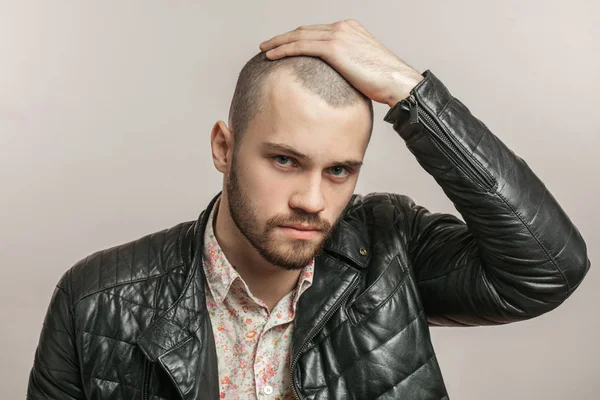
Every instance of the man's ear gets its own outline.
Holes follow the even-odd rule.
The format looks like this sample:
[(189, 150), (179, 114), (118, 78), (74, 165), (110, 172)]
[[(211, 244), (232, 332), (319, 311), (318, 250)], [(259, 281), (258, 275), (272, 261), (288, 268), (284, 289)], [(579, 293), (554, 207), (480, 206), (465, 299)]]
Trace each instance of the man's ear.
[(211, 134), (211, 145), (213, 161), (217, 170), (224, 174), (228, 173), (232, 158), (233, 153), (234, 139), (233, 134), (231, 131), (223, 121), (217, 121), (213, 127)]

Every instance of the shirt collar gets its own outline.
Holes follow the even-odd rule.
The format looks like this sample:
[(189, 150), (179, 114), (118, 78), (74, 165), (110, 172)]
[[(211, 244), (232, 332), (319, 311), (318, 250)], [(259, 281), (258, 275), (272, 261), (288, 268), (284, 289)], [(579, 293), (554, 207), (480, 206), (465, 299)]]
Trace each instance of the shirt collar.
[[(216, 306), (219, 308), (228, 294), (233, 283), (238, 279), (243, 282), (243, 280), (227, 259), (220, 246), (216, 238), (213, 227), (213, 222), (220, 202), (220, 198), (213, 208), (208, 219), (204, 235), (204, 249), (203, 266), (207, 281), (208, 287), (211, 293)], [(312, 283), (314, 272), (314, 259), (304, 268), (301, 274), (295, 291), (293, 300), (294, 308), (300, 296)]]
[(204, 235), (204, 250), (203, 265), (207, 280), (208, 286), (217, 307), (221, 305), (228, 292), (231, 284), (240, 276), (231, 265), (225, 256), (216, 238), (213, 227), (213, 223), (220, 200), (219, 200), (212, 210), (208, 219)]

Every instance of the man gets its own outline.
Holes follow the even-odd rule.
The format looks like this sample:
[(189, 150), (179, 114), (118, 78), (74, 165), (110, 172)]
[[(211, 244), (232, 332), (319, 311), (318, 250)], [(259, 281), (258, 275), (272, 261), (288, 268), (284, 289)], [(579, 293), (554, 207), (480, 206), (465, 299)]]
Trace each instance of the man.
[[(448, 399), (427, 326), (501, 324), (533, 318), (557, 307), (575, 290), (589, 269), (585, 243), (562, 209), (531, 170), (460, 103), (429, 70), (421, 75), (389, 51), (355, 20), (325, 25), (304, 26), (260, 44), (262, 52), (251, 59), (241, 72), (231, 106), (229, 124), (216, 122), (210, 139), (215, 167), (224, 174), (223, 188), (198, 219), (89, 256), (70, 269), (60, 281), (49, 306), (29, 382), (28, 399)], [(391, 106), (386, 117), (422, 166), (438, 182), (464, 218), (465, 224), (452, 215), (431, 213), (402, 195), (381, 193), (360, 196), (353, 193), (372, 129), (372, 100)]]

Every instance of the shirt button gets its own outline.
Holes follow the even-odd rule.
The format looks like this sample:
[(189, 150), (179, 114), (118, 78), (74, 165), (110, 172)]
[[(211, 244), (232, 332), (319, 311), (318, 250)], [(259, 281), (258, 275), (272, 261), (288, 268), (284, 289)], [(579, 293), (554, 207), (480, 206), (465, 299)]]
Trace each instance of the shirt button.
[(264, 393), (267, 395), (269, 395), (273, 393), (273, 388), (271, 386), (267, 385), (263, 388)]

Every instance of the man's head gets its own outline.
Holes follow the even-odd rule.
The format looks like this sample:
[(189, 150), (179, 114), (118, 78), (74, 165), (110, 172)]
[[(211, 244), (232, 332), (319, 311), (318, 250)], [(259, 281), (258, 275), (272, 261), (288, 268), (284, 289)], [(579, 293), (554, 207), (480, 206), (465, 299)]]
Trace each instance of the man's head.
[[(371, 135), (373, 120), (372, 102), (353, 87), (331, 67), (319, 58), (309, 57), (289, 57), (274, 61), (268, 60), (262, 52), (248, 62), (241, 71), (231, 105), (228, 128), (221, 120), (214, 126), (212, 134), (213, 156), (216, 168), (224, 174), (224, 191), (222, 201), (236, 227), (249, 244), (269, 263), (288, 269), (303, 268), (317, 253), (335, 225), (354, 190), (363, 158)], [(310, 225), (318, 229), (318, 233), (303, 237), (297, 231), (281, 228), (294, 224)]]

